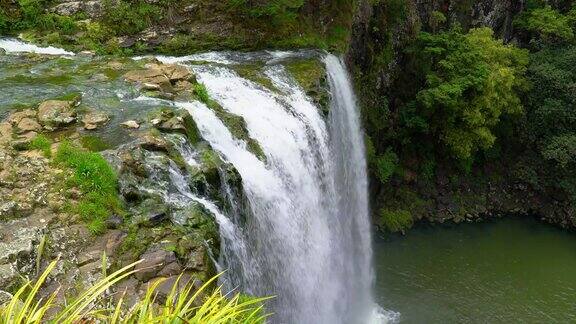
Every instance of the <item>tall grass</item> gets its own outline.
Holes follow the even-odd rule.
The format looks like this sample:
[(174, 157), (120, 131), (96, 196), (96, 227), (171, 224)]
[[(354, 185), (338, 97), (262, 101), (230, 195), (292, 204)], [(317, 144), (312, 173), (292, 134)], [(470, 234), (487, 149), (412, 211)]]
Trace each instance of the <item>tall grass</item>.
[(232, 297), (225, 295), (219, 287), (210, 293), (209, 288), (218, 277), (212, 278), (196, 291), (192, 282), (181, 285), (178, 278), (163, 304), (156, 303), (157, 289), (164, 281), (159, 280), (150, 285), (143, 299), (128, 310), (124, 306), (124, 296), (122, 296), (113, 308), (99, 307), (107, 299), (102, 295), (117, 283), (135, 273), (132, 269), (136, 263), (127, 266), (109, 275), (95, 284), (71, 302), (64, 305), (57, 305), (55, 301), (58, 290), (45, 299), (38, 298), (38, 293), (52, 270), (56, 267), (57, 261), (53, 261), (35, 283), (28, 281), (18, 290), (10, 301), (4, 305), (0, 305), (0, 324), (61, 323), (65, 324), (101, 322), (114, 324), (118, 323), (203, 324), (230, 323), (255, 324), (264, 323), (268, 315), (264, 313), (263, 304), (267, 298), (242, 298), (238, 294)]
[(59, 164), (66, 166), (73, 170), (73, 177), (69, 179), (67, 185), (72, 187), (76, 187), (82, 192), (82, 196), (77, 205), (73, 207), (73, 211), (80, 215), (83, 221), (87, 222), (89, 230), (95, 234), (101, 234), (106, 228), (105, 222), (112, 213), (123, 214), (122, 206), (117, 193), (117, 176), (115, 172), (105, 159), (98, 153), (89, 152), (69, 142), (65, 141), (59, 145), (54, 161)]

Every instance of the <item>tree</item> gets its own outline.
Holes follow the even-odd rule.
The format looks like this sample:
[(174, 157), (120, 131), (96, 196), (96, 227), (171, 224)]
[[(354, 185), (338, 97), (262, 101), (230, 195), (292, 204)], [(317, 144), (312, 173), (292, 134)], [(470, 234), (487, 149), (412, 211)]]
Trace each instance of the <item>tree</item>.
[(427, 133), (439, 141), (457, 159), (469, 159), (478, 149), (488, 149), (493, 145), (496, 138), (491, 129), (499, 123), (502, 114), (518, 114), (523, 110), (517, 91), (523, 89), (526, 83), (523, 77), (528, 61), (528, 53), (494, 38), (492, 29), (486, 28), (471, 29), (466, 35), (458, 26), (437, 34), (421, 33), (411, 51), (416, 58), (420, 71), (425, 77), (425, 86), (417, 93), (415, 116), (427, 121)]

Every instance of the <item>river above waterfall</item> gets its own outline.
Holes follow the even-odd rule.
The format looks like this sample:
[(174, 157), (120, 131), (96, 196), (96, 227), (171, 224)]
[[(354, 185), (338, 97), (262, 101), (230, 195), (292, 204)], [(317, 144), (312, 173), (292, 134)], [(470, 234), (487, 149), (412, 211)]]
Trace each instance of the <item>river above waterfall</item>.
[(401, 323), (567, 323), (576, 321), (576, 235), (531, 219), (511, 217), (487, 223), (446, 226), (421, 226), (409, 232), (405, 237), (375, 238), (375, 256), (377, 301), (383, 306), (401, 313)]

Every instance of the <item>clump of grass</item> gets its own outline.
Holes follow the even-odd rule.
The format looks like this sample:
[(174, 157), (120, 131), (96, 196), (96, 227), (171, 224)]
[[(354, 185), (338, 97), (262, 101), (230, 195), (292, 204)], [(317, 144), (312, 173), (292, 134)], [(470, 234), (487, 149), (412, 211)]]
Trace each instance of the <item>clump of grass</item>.
[[(116, 284), (136, 272), (133, 268), (138, 262), (129, 265), (107, 276), (87, 289), (75, 299), (66, 305), (56, 305), (55, 300), (58, 290), (44, 300), (38, 297), (39, 290), (51, 272), (57, 266), (57, 261), (53, 261), (35, 283), (28, 281), (17, 291), (8, 303), (0, 307), (0, 323), (22, 324), (47, 322), (71, 324), (71, 323), (102, 322), (114, 324), (119, 323), (200, 323), (208, 324), (217, 323), (233, 323), (256, 324), (264, 323), (268, 315), (264, 313), (263, 302), (269, 298), (258, 298), (248, 297), (238, 294), (229, 299), (220, 288), (215, 289), (211, 294), (207, 292), (218, 276), (212, 278), (196, 291), (193, 281), (180, 285), (181, 276), (174, 284), (165, 301), (162, 305), (156, 303), (157, 289), (165, 280), (159, 280), (148, 286), (145, 297), (127, 312), (123, 312), (123, 296), (112, 308), (101, 306), (107, 300), (101, 296)], [(50, 310), (55, 310), (49, 319), (47, 315)]]
[(206, 104), (209, 104), (210, 100), (210, 98), (207, 90), (204, 84), (200, 83), (198, 83), (194, 85), (194, 91), (199, 100)]
[(117, 193), (117, 176), (114, 170), (100, 154), (86, 151), (76, 146), (69, 142), (65, 141), (60, 144), (54, 159), (56, 163), (67, 166), (74, 171), (73, 176), (68, 180), (67, 185), (71, 187), (77, 187), (83, 193), (78, 204), (72, 207), (74, 212), (78, 213), (83, 221), (87, 222), (89, 230), (95, 234), (101, 234), (106, 228), (106, 221), (112, 213), (117, 213), (122, 214), (122, 205)]
[(32, 140), (28, 145), (28, 149), (33, 150), (40, 150), (46, 158), (50, 158), (51, 156), (51, 147), (52, 141), (48, 138), (45, 136), (41, 134), (40, 134), (33, 138)]

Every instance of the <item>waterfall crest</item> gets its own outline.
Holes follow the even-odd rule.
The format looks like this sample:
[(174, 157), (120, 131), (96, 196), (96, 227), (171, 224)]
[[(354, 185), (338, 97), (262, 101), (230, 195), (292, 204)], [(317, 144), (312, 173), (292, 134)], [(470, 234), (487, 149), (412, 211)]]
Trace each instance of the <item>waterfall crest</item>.
[[(271, 301), (272, 323), (386, 323), (390, 317), (376, 310), (371, 294), (373, 280), (371, 239), (364, 140), (353, 89), (344, 65), (337, 57), (328, 54), (323, 57), (332, 99), (328, 118), (323, 117), (319, 109), (280, 63), (265, 66), (265, 74), (273, 85), (274, 91), (240, 76), (229, 66), (230, 58), (213, 53), (208, 57), (215, 63), (198, 65), (186, 62), (186, 58), (158, 58), (164, 61), (188, 65), (207, 89), (208, 93), (226, 112), (244, 118), (250, 137), (260, 145), (265, 155), (265, 162), (250, 151), (245, 142), (234, 137), (227, 127), (207, 105), (196, 101), (174, 103), (179, 107), (187, 110), (195, 121), (204, 139), (228, 162), (234, 165), (242, 179), (243, 194), (251, 216), (242, 218), (230, 211), (226, 216), (214, 206), (182, 188), (180, 193), (203, 205), (213, 212), (219, 224), (223, 243), (219, 267), (230, 269), (222, 284), (259, 296), (277, 296)], [(185, 160), (194, 161), (189, 152), (181, 150)], [(235, 195), (227, 195), (232, 205), (237, 204)], [(271, 55), (276, 60), (287, 55)]]

